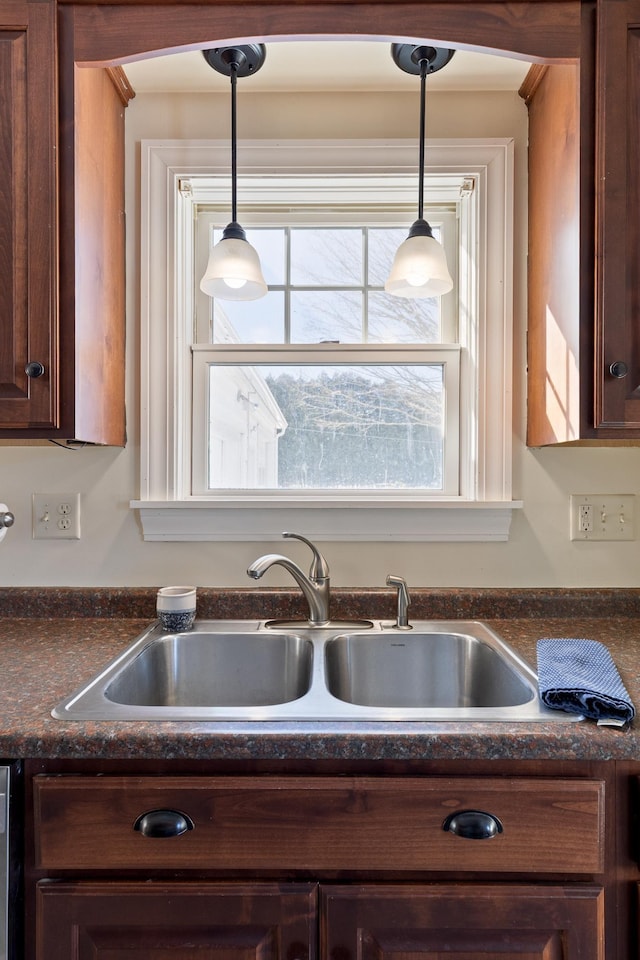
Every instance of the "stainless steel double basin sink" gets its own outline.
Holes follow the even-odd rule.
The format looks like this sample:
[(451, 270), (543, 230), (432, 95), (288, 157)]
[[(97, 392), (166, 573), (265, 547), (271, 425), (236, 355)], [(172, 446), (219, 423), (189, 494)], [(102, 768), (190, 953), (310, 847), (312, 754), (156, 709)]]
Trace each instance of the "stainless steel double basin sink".
[(346, 623), (311, 628), (304, 623), (272, 626), (262, 621), (196, 621), (193, 629), (184, 633), (166, 633), (156, 622), (143, 632), (122, 655), (52, 711), (54, 718), (69, 720), (151, 720), (205, 722), (232, 721), (496, 721), (517, 722), (574, 720), (580, 718), (545, 708), (539, 698), (536, 675), (529, 667), (488, 625), (473, 621), (416, 621), (411, 630), (402, 630), (378, 621)]

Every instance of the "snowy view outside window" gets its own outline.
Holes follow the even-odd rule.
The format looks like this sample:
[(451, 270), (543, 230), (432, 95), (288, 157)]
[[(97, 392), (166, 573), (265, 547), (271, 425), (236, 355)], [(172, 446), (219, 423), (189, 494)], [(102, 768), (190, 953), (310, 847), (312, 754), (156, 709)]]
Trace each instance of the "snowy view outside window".
[[(434, 494), (445, 492), (445, 448), (446, 380), (443, 362), (390, 363), (380, 356), (380, 344), (441, 344), (443, 336), (439, 299), (409, 300), (387, 296), (383, 288), (395, 251), (407, 234), (407, 227), (271, 227), (246, 230), (248, 239), (258, 250), (269, 292), (261, 301), (212, 303), (210, 341), (247, 350), (247, 363), (208, 362), (208, 490), (362, 490), (381, 491), (426, 490)], [(281, 361), (295, 345), (331, 345), (332, 359), (315, 360), (312, 351), (304, 363)], [(275, 349), (280, 344), (277, 362), (267, 363), (260, 352)], [(357, 364), (349, 355), (349, 345), (363, 344)], [(221, 230), (213, 230), (212, 243), (220, 240)], [(367, 345), (374, 345), (372, 356), (367, 360)]]
[(211, 365), (210, 370), (210, 478), (211, 488), (352, 489), (443, 489), (443, 378), (441, 365), (356, 367), (341, 365), (332, 366), (278, 367), (266, 366), (236, 367)]

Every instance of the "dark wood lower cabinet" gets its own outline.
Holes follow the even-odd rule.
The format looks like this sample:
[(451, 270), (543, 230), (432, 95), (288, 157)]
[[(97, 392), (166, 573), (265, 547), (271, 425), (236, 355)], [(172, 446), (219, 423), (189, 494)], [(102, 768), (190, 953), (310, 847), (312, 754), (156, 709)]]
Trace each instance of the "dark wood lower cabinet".
[(602, 960), (604, 953), (603, 890), (596, 885), (446, 884), (339, 885), (195, 882), (86, 882), (40, 881), (37, 893), (37, 959), (47, 960), (191, 960), (195, 952), (201, 960), (316, 960), (317, 920), (320, 924), (319, 956), (324, 960), (485, 960)]
[[(635, 920), (630, 901), (638, 870), (614, 811), (632, 809), (630, 767), (614, 782), (604, 764), (472, 764), (463, 777), (456, 762), (405, 767), (405, 775), (354, 774), (351, 769), (287, 774), (266, 765), (243, 775), (211, 764), (173, 765), (56, 761), (26, 762), (27, 804), (33, 815), (25, 837), (26, 960), (200, 960), (630, 960), (636, 939), (627, 932)], [(472, 832), (447, 827), (452, 815), (466, 811), (493, 818), (500, 832), (480, 839)], [(616, 844), (624, 872), (615, 866)]]
[(468, 960), (578, 960), (601, 960), (604, 956), (603, 890), (595, 885), (556, 886), (505, 884), (436, 884), (403, 887), (399, 885), (329, 886), (321, 887), (321, 956), (327, 960)]
[(41, 881), (37, 890), (37, 957), (48, 960), (192, 960), (195, 955), (202, 960), (315, 960), (317, 887), (313, 884), (239, 884), (207, 882), (68, 882)]

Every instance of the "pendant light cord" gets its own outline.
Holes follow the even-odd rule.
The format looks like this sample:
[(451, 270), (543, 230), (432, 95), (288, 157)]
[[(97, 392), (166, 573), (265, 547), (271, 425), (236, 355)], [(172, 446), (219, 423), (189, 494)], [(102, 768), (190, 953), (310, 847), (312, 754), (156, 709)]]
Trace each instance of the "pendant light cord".
[(231, 170), (232, 182), (231, 186), (232, 202), (232, 222), (237, 223), (237, 143), (236, 120), (236, 91), (238, 64), (233, 61), (230, 65), (231, 97)]
[(425, 159), (425, 124), (426, 102), (426, 77), (430, 62), (427, 58), (422, 58), (419, 63), (420, 69), (420, 133), (419, 156), (419, 189), (418, 216), (419, 220), (423, 220), (424, 175)]

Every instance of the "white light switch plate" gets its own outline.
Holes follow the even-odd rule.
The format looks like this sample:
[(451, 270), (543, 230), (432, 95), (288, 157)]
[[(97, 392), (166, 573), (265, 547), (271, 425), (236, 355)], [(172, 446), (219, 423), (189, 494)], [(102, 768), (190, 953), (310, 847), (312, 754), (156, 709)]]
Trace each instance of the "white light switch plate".
[(38, 494), (33, 493), (32, 498), (32, 507), (33, 539), (80, 539), (80, 493)]
[(594, 494), (586, 495), (571, 495), (570, 500), (571, 521), (570, 526), (570, 540), (595, 540), (602, 541), (635, 540), (635, 496), (631, 494), (600, 495)]

